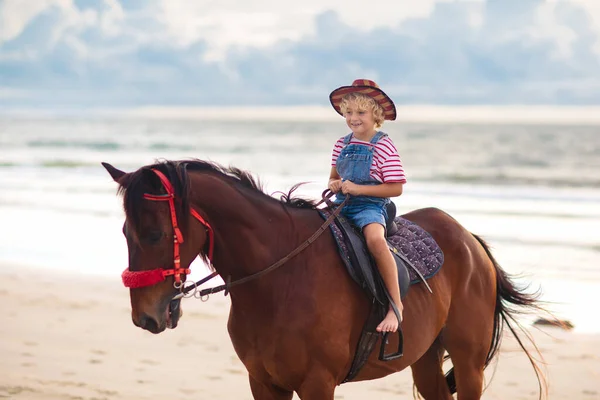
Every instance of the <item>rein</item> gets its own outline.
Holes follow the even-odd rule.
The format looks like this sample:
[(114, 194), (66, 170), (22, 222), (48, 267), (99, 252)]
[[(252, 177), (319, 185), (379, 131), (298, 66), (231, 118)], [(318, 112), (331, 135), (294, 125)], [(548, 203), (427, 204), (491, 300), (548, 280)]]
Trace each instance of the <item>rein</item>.
[[(208, 295), (224, 291), (225, 296), (229, 293), (230, 288), (258, 278), (278, 268), (300, 253), (314, 242), (329, 226), (332, 222), (339, 214), (346, 203), (348, 198), (348, 195), (331, 214), (312, 236), (310, 237), (284, 257), (279, 260), (265, 269), (253, 274), (237, 280), (231, 281), (229, 276), (224, 286), (222, 285), (197, 291), (198, 286), (217, 276), (218, 272), (214, 272), (208, 276), (186, 287), (182, 288), (181, 293), (174, 296), (173, 300), (182, 299), (188, 292), (193, 291), (193, 296), (198, 298), (205, 299)], [(328, 190), (323, 192), (323, 198), (316, 206), (326, 202), (330, 207), (333, 205), (329, 200), (333, 195), (332, 191), (325, 195)]]
[[(228, 294), (230, 288), (258, 278), (278, 268), (300, 253), (314, 242), (327, 228), (338, 215), (347, 201), (348, 195), (344, 200), (331, 214), (323, 224), (305, 241), (285, 256), (265, 269), (240, 279), (233, 281), (228, 277), (225, 284), (211, 288), (205, 289), (198, 292), (197, 287), (218, 275), (217, 271), (194, 283), (185, 287), (182, 278), (191, 273), (190, 268), (181, 268), (180, 251), (180, 244), (184, 242), (183, 235), (178, 224), (175, 206), (175, 194), (172, 184), (164, 174), (156, 169), (151, 169), (159, 178), (168, 194), (161, 195), (144, 194), (145, 199), (153, 201), (168, 201), (174, 234), (174, 258), (173, 268), (167, 269), (160, 268), (152, 270), (138, 271), (130, 271), (126, 269), (122, 274), (122, 280), (125, 286), (131, 288), (139, 288), (154, 285), (163, 281), (169, 276), (173, 275), (175, 280), (174, 287), (180, 291), (172, 300), (177, 300), (187, 296), (189, 292), (193, 291), (193, 296), (203, 299), (209, 295), (223, 291)], [(206, 228), (208, 239), (208, 247), (207, 258), (213, 264), (214, 234), (212, 226), (192, 207), (189, 212)], [(335, 194), (326, 189), (322, 194), (322, 200), (315, 205), (317, 206), (325, 202), (330, 208), (334, 205), (328, 200)]]

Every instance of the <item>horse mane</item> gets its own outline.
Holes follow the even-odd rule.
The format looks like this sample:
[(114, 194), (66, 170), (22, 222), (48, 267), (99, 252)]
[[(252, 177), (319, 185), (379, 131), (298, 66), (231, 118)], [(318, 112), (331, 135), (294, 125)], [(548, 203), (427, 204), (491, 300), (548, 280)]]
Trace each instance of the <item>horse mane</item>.
[(158, 161), (154, 164), (145, 166), (124, 176), (119, 183), (118, 193), (124, 195), (124, 209), (127, 220), (133, 230), (134, 237), (138, 237), (140, 230), (141, 220), (139, 211), (144, 201), (143, 193), (160, 194), (166, 193), (159, 179), (151, 170), (155, 169), (163, 173), (172, 184), (176, 199), (175, 205), (177, 217), (182, 229), (187, 230), (185, 224), (190, 211), (190, 201), (189, 172), (195, 171), (212, 173), (236, 185), (246, 188), (270, 201), (279, 201), (282, 205), (293, 208), (316, 209), (316, 201), (297, 197), (292, 194), (304, 183), (295, 184), (288, 193), (276, 192), (281, 195), (279, 199), (265, 193), (261, 182), (247, 171), (234, 167), (225, 167), (217, 163), (197, 159), (176, 160), (164, 160)]

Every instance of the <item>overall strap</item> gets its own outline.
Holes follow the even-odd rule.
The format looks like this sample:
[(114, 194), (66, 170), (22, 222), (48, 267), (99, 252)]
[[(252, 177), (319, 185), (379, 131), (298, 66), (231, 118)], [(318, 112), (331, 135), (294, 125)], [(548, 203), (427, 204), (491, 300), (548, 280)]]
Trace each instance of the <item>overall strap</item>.
[(388, 136), (387, 134), (381, 131), (378, 131), (373, 137), (369, 143), (375, 145), (378, 141)]
[(353, 133), (352, 132), (350, 133), (349, 134), (345, 136), (343, 141), (344, 145), (348, 145), (350, 142), (353, 136)]

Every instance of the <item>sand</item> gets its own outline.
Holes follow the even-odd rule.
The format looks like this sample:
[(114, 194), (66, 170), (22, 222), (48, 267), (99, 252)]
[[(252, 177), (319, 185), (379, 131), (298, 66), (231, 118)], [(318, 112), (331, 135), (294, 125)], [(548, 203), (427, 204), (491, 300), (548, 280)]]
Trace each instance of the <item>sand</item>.
[[(111, 278), (89, 275), (76, 275), (12, 265), (0, 265), (0, 302), (5, 319), (0, 328), (0, 398), (37, 400), (42, 399), (96, 400), (105, 399), (252, 399), (244, 367), (235, 355), (226, 330), (228, 299), (219, 294), (214, 296), (206, 303), (193, 299), (183, 300), (184, 314), (177, 329), (154, 335), (133, 326), (130, 317), (128, 290), (122, 287), (118, 276)], [(600, 335), (587, 335), (555, 328), (532, 331), (547, 363), (550, 399), (600, 399)], [(537, 381), (530, 365), (513, 340), (507, 337), (504, 342), (493, 380), (484, 395), (483, 399), (537, 399)], [(346, 384), (337, 388), (336, 399), (412, 399), (412, 381), (410, 371), (406, 370), (379, 380)], [(486, 375), (489, 379), (494, 371), (490, 370)]]

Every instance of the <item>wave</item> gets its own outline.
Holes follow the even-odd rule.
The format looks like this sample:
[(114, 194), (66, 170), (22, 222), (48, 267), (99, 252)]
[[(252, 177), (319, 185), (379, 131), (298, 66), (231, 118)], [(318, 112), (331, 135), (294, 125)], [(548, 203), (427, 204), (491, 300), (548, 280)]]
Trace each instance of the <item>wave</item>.
[(85, 148), (94, 150), (113, 151), (121, 149), (122, 145), (114, 141), (99, 141), (95, 142), (64, 140), (34, 140), (26, 142), (26, 146), (32, 148)]
[(159, 142), (157, 143), (152, 143), (145, 147), (146, 148), (150, 150), (163, 150), (172, 151), (170, 150), (185, 151), (191, 150), (194, 148), (190, 145), (180, 145), (171, 143)]
[(83, 215), (97, 217), (122, 217), (124, 213), (115, 211), (101, 210), (81, 209), (53, 204), (39, 204), (9, 201), (0, 201), (0, 205), (10, 207), (26, 208), (32, 210), (39, 210), (52, 212), (56, 212), (79, 215)]
[[(585, 250), (600, 253), (600, 243), (583, 243), (546, 240), (530, 239), (524, 239), (520, 238), (516, 239), (497, 235), (488, 235), (484, 238), (490, 242), (503, 243), (513, 245), (517, 245), (534, 246), (551, 248), (555, 249), (559, 248), (563, 248)], [(591, 269), (595, 271), (596, 267), (592, 265)]]
[[(571, 213), (559, 211), (547, 210), (524, 209), (523, 211), (517, 211), (513, 209), (508, 210), (486, 209), (480, 210), (472, 208), (462, 208), (453, 206), (445, 207), (445, 211), (453, 215), (461, 214), (465, 215), (487, 217), (504, 217), (557, 219), (575, 221), (588, 221), (591, 219), (600, 219), (600, 214), (590, 213)], [(114, 195), (116, 190), (112, 186), (104, 188), (98, 187), (90, 187), (64, 186), (62, 187), (44, 187), (43, 190), (47, 195), (58, 194), (68, 194), (79, 195), (83, 194), (96, 195)], [(15, 193), (24, 193), (31, 190), (31, 185), (5, 184), (3, 190), (9, 190)], [(0, 199), (0, 205), (36, 206), (36, 204), (25, 201), (21, 203), (13, 202), (7, 202)], [(403, 208), (398, 213), (398, 215), (409, 211)], [(269, 196), (279, 199), (278, 194), (274, 193)]]
[(116, 152), (134, 150), (170, 151), (187, 151), (193, 149), (193, 146), (186, 144), (180, 144), (168, 142), (133, 143), (120, 143), (116, 141), (92, 141), (70, 140), (34, 140), (26, 142), (25, 148), (38, 149), (85, 149), (97, 151)]
[(576, 220), (583, 220), (587, 221), (591, 218), (600, 218), (600, 214), (596, 215), (582, 214), (576, 214), (564, 212), (558, 212), (539, 211), (528, 209), (523, 211), (507, 210), (478, 210), (452, 207), (445, 210), (448, 212), (454, 214), (458, 214), (458, 213), (481, 216), (512, 217), (524, 217), (529, 218), (533, 217), (538, 218), (552, 218)]
[[(63, 203), (47, 202), (41, 203), (25, 199), (21, 200), (0, 200), (0, 206), (5, 207), (17, 207), (23, 209), (38, 210), (90, 216), (93, 217), (123, 217), (122, 210), (118, 207), (113, 209), (101, 207), (94, 208), (88, 207), (73, 207)], [(492, 234), (487, 237), (491, 242), (502, 243), (513, 245), (533, 246), (557, 249), (561, 248), (591, 251), (596, 253), (600, 253), (600, 242), (585, 242), (551, 240), (533, 237), (520, 237), (514, 238), (500, 234)], [(587, 221), (590, 217), (586, 215), (566, 215), (559, 213), (550, 213), (548, 212), (539, 214), (527, 212), (514, 214), (522, 217), (563, 218), (570, 218), (574, 220)], [(92, 192), (105, 195), (115, 190), (105, 190), (98, 188), (81, 190), (77, 188), (64, 188), (60, 192)], [(511, 215), (511, 212), (506, 212), (470, 211), (464, 211), (471, 215), (493, 215), (498, 216)], [(48, 188), (48, 192), (59, 192), (50, 188)], [(455, 213), (456, 209), (451, 211)]]
[(413, 176), (414, 181), (428, 182), (433, 183), (445, 183), (449, 182), (456, 183), (479, 184), (488, 184), (508, 186), (537, 186), (567, 188), (600, 188), (600, 178), (594, 177), (580, 177), (574, 176), (567, 178), (550, 177), (552, 178), (539, 177), (515, 176), (505, 174), (481, 175), (462, 173), (456, 173), (454, 174), (439, 174), (435, 176)]
[(83, 162), (79, 161), (63, 160), (52, 160), (50, 161), (44, 161), (40, 163), (40, 166), (48, 168), (72, 168), (87, 167), (92, 166), (97, 167), (99, 163)]
[[(72, 169), (77, 168), (88, 168), (97, 169), (101, 168), (100, 161), (88, 161), (68, 159), (50, 159), (48, 160), (43, 160), (35, 162), (30, 161), (21, 163), (16, 161), (0, 162), (0, 168), (5, 168), (10, 169), (23, 167), (28, 168), (32, 167), (53, 169), (56, 168)], [(137, 168), (141, 166), (134, 163), (121, 163), (120, 166), (125, 167)]]
[[(600, 189), (600, 178), (596, 177), (579, 177), (575, 176), (568, 178), (555, 178), (516, 176), (511, 176), (506, 174), (482, 175), (458, 173), (454, 174), (445, 174), (433, 176), (416, 174), (411, 177), (411, 182), (418, 183), (434, 183), (445, 184), (450, 183), (476, 185), (486, 185), (520, 187), (538, 187), (568, 189), (569, 188), (580, 188)], [(87, 161), (64, 158), (32, 162), (0, 161), (0, 168), (11, 168), (37, 166), (43, 168), (64, 168), (66, 169), (88, 167), (99, 168), (99, 161)], [(161, 144), (156, 144), (156, 149), (165, 150), (174, 150), (185, 151), (194, 150), (189, 147), (172, 145), (161, 147)], [(121, 167), (130, 167), (136, 169), (141, 166), (136, 163), (121, 164)], [(239, 148), (234, 148), (229, 151), (233, 153), (240, 151), (244, 152)], [(287, 177), (292, 173), (288, 172)]]

